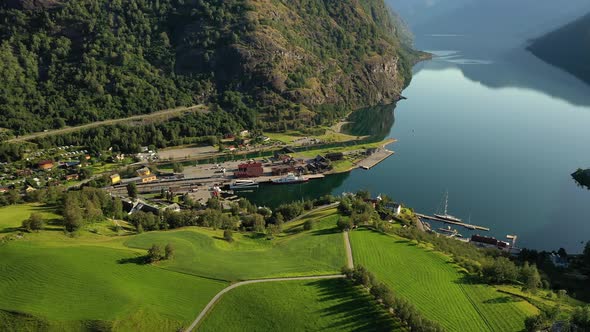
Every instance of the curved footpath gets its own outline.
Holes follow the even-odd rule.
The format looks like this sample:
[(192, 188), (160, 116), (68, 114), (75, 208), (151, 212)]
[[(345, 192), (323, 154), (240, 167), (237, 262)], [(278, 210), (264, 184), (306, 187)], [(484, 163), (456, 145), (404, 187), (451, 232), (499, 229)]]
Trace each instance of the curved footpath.
[(225, 288), (215, 295), (214, 297), (201, 312), (189, 327), (184, 331), (189, 332), (193, 330), (205, 316), (219, 299), (224, 294), (228, 292), (237, 287), (249, 284), (269, 282), (287, 281), (302, 280), (311, 280), (332, 279), (345, 278), (345, 275), (338, 274), (340, 275), (311, 276), (303, 277), (290, 277), (278, 278), (260, 279), (244, 281), (233, 284)]
[[(273, 278), (249, 280), (236, 283), (229, 286), (223, 289), (212, 298), (211, 300), (192, 323), (184, 332), (190, 332), (195, 329), (197, 325), (201, 322), (206, 315), (220, 298), (226, 293), (237, 287), (249, 284), (269, 282), (289, 281), (300, 280), (311, 280), (334, 279), (344, 278), (347, 276), (340, 274), (336, 275), (312, 276), (293, 277)], [(349, 268), (353, 268), (353, 259), (351, 247), (349, 239), (349, 232), (343, 232), (344, 239), (347, 256), (347, 265)]]

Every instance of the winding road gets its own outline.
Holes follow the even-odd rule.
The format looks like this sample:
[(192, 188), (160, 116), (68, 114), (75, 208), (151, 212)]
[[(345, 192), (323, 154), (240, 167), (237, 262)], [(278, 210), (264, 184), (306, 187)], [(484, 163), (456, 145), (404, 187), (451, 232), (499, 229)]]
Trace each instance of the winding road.
[[(289, 277), (277, 278), (259, 279), (243, 281), (233, 284), (223, 289), (214, 296), (188, 328), (184, 332), (192, 332), (207, 314), (224, 294), (238, 287), (245, 285), (257, 283), (286, 281), (307, 280), (337, 279), (345, 278), (347, 276), (340, 274), (333, 275), (313, 276)], [(349, 237), (349, 232), (343, 232), (344, 239), (347, 257), (347, 267), (354, 268), (352, 252)]]

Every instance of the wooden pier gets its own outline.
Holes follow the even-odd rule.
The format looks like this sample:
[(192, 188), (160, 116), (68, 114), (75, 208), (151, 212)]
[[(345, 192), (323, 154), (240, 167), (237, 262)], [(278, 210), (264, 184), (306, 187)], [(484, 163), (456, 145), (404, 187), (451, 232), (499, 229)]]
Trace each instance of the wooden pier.
[(465, 228), (473, 230), (490, 231), (490, 228), (485, 227), (461, 222), (457, 222), (444, 219), (433, 216), (426, 215), (418, 213), (415, 214), (420, 218), (437, 221), (458, 226), (461, 226)]

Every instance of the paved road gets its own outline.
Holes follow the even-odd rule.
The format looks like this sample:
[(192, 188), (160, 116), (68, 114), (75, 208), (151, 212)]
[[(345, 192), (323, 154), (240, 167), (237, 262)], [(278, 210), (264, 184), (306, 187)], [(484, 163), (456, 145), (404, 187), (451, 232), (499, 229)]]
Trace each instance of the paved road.
[(352, 251), (349, 236), (349, 232), (343, 232), (347, 257), (347, 267), (352, 269), (354, 266)]
[(8, 140), (6, 142), (16, 142), (25, 141), (48, 136), (68, 133), (105, 125), (112, 125), (114, 124), (132, 121), (142, 120), (164, 116), (174, 116), (186, 112), (198, 111), (207, 112), (205, 105), (194, 105), (196, 106), (182, 107), (154, 112), (153, 113), (137, 115), (125, 118), (112, 119), (90, 123), (78, 126), (70, 127), (42, 132), (33, 133)]
[(295, 277), (276, 278), (264, 279), (260, 279), (244, 281), (233, 284), (225, 288), (215, 295), (213, 298), (201, 312), (193, 322), (185, 331), (188, 332), (192, 331), (206, 315), (220, 298), (226, 293), (233, 289), (244, 285), (257, 283), (285, 281), (306, 280), (336, 279), (343, 278), (346, 276), (342, 275), (326, 275), (324, 276), (317, 276)]

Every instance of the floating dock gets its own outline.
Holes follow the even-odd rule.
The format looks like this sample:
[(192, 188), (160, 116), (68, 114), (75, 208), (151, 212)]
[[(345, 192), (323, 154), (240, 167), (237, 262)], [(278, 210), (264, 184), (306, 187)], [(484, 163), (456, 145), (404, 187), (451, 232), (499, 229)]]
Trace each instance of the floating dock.
[(416, 215), (420, 218), (437, 221), (458, 226), (460, 226), (473, 230), (490, 231), (490, 228), (485, 227), (461, 222), (457, 222), (439, 218), (432, 216), (416, 213)]

